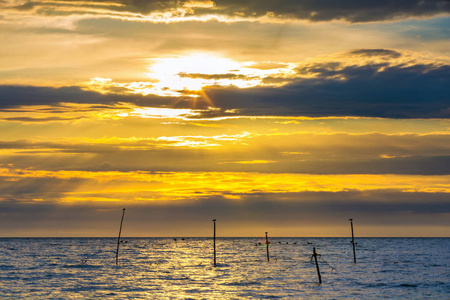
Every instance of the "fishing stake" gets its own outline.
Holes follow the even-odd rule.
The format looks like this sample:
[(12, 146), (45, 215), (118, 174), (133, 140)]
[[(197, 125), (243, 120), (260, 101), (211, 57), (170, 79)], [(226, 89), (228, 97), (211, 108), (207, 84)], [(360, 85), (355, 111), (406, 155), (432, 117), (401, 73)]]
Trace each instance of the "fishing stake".
[(352, 241), (351, 241), (353, 248), (354, 263), (356, 263), (356, 259), (355, 246), (354, 236), (353, 225), (353, 219), (349, 219), (349, 220), (351, 224), (351, 225)]
[(269, 248), (268, 233), (269, 232), (265, 232), (266, 243), (267, 255), (267, 261), (270, 261)]
[(216, 267), (216, 219), (211, 220), (213, 221), (214, 225), (213, 240), (214, 257), (214, 267)]
[(120, 226), (118, 237), (117, 245), (116, 256), (116, 265), (118, 265), (118, 259), (119, 251), (120, 241), (122, 226), (124, 217), (125, 209), (124, 207), (122, 211), (122, 216)]
[(313, 249), (313, 255), (312, 255), (314, 258), (317, 271), (318, 275), (319, 282), (321, 285), (322, 281), (320, 271), (317, 258), (318, 254), (317, 255), (316, 250), (314, 246)]

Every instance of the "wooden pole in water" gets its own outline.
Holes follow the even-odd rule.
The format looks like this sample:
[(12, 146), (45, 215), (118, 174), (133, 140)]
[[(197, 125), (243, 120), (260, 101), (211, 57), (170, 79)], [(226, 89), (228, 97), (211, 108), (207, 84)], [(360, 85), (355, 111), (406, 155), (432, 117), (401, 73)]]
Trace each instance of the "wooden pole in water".
[(356, 259), (355, 246), (354, 236), (353, 225), (353, 219), (349, 219), (349, 220), (351, 224), (352, 239), (353, 253), (354, 259), (354, 263), (356, 263)]
[(213, 219), (214, 227), (213, 241), (214, 255), (214, 267), (216, 267), (216, 219)]
[(120, 242), (121, 233), (123, 221), (124, 217), (125, 209), (124, 207), (122, 211), (122, 216), (120, 226), (118, 238), (117, 244), (116, 257), (116, 265), (118, 265), (118, 257)]
[(269, 248), (268, 233), (269, 232), (265, 232), (266, 243), (267, 255), (267, 261), (270, 261)]
[(320, 271), (318, 263), (316, 250), (314, 246), (313, 248), (313, 256), (315, 260), (316, 267), (318, 275), (319, 282), (321, 285), (322, 281)]

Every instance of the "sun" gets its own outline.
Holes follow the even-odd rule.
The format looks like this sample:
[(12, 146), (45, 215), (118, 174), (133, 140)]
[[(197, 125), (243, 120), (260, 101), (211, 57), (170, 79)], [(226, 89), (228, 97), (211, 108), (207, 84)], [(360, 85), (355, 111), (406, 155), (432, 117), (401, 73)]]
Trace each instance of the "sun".
[(188, 55), (157, 59), (155, 63), (149, 67), (149, 72), (145, 75), (158, 81), (155, 85), (156, 88), (161, 90), (190, 91), (200, 91), (204, 86), (219, 85), (227, 85), (232, 84), (231, 80), (235, 75), (236, 71), (242, 67), (239, 63), (228, 58), (222, 57), (207, 53), (194, 53)]
[(167, 58), (162, 58), (158, 59), (158, 62), (151, 66), (151, 70), (154, 72), (167, 75), (172, 74), (186, 73), (193, 74), (221, 74), (239, 68), (240, 64), (230, 59), (207, 53), (195, 53), (183, 56)]
[[(148, 78), (140, 81), (124, 82), (116, 82), (109, 78), (96, 77), (83, 84), (88, 89), (103, 93), (117, 93), (130, 94), (153, 95), (164, 97), (182, 98), (203, 99), (210, 103), (206, 87), (227, 87), (244, 89), (261, 86), (268, 86), (283, 85), (284, 81), (263, 82), (266, 77), (282, 78), (296, 75), (295, 65), (273, 62), (240, 62), (212, 53), (197, 52), (182, 55), (149, 59), (148, 72), (143, 74)], [(273, 66), (268, 69), (266, 65)]]

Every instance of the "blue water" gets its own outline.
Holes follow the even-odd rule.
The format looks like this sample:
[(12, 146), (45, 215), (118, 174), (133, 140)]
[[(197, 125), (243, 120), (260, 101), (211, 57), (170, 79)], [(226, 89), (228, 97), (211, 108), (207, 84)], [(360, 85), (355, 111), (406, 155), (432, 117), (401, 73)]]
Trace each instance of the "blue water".
[[(450, 238), (357, 238), (357, 264), (353, 263), (352, 247), (349, 238), (272, 238), (270, 248), (270, 262), (267, 261), (264, 240), (256, 238), (222, 238), (217, 240), (217, 267), (213, 266), (212, 240), (204, 238), (173, 239), (169, 238), (124, 238), (119, 253), (119, 265), (115, 266), (116, 238), (1, 238), (0, 243), (0, 299), (235, 299), (450, 299)], [(319, 265), (323, 282), (319, 285), (315, 263), (310, 259), (314, 246), (319, 254)]]

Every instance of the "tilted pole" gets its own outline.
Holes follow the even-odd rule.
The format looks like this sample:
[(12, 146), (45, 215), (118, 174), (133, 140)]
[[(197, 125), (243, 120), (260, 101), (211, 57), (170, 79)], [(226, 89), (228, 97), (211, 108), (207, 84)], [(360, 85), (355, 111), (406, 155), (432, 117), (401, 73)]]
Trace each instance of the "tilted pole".
[(317, 258), (317, 255), (315, 247), (313, 247), (313, 256), (315, 260), (316, 267), (318, 275), (319, 282), (321, 285), (322, 281), (320, 271)]
[(118, 259), (119, 251), (120, 241), (122, 226), (125, 212), (125, 208), (123, 208), (122, 212), (122, 216), (120, 226), (118, 237), (117, 245), (116, 256), (116, 265), (118, 265)]

